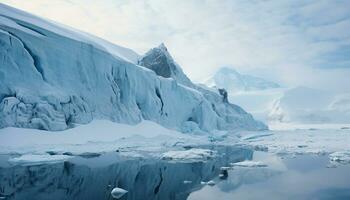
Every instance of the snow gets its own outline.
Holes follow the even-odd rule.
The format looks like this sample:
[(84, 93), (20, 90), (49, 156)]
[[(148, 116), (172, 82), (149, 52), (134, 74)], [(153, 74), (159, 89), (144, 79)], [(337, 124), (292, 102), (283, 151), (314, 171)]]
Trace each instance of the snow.
[(38, 164), (49, 163), (61, 162), (69, 159), (73, 157), (72, 156), (64, 155), (57, 155), (41, 154), (37, 155), (33, 154), (25, 154), (27, 155), (22, 155), (18, 157), (10, 158), (9, 161), (11, 163), (17, 163), (24, 164), (29, 163), (32, 165), (38, 163)]
[(212, 186), (216, 185), (214, 184), (216, 183), (212, 180), (210, 181), (209, 182), (208, 180), (207, 185)]
[[(57, 25), (13, 8), (0, 4), (1, 17), (0, 22), (0, 41), (2, 45), (0, 52), (0, 73), (0, 128), (9, 127), (30, 128), (54, 131), (61, 131), (71, 128), (76, 124), (86, 124), (99, 119), (134, 125), (144, 120), (153, 121), (167, 128), (187, 132), (193, 131), (200, 134), (216, 130), (263, 130), (268, 129), (265, 125), (257, 121), (248, 113), (239, 107), (229, 103), (216, 91), (207, 90), (193, 84), (182, 71), (171, 56), (164, 45), (153, 49), (145, 55), (139, 64), (132, 62), (137, 56), (128, 55), (131, 51), (86, 34)], [(157, 68), (164, 69), (170, 66), (171, 77), (157, 76)]]
[(228, 67), (222, 67), (211, 77), (207, 80), (204, 83), (210, 87), (214, 87), (215, 86), (219, 88), (223, 88), (227, 89), (230, 93), (236, 93), (248, 91), (256, 91), (270, 89), (275, 88), (279, 88), (280, 86), (278, 84), (271, 81), (264, 80), (263, 78), (256, 77), (249, 75), (242, 74), (238, 73), (235, 69)]
[(112, 53), (119, 58), (135, 63), (140, 56), (132, 50), (110, 43), (102, 39), (84, 32), (80, 31), (68, 26), (64, 25), (38, 17), (12, 7), (0, 3), (0, 14), (1, 12), (0, 24), (4, 25), (21, 30), (34, 35), (38, 37), (38, 33), (31, 30), (22, 26), (25, 24), (32, 24), (36, 26), (50, 31), (57, 34), (68, 38), (86, 43), (92, 44), (97, 48)]
[[(50, 132), (41, 130), (9, 127), (0, 130), (0, 154), (31, 154), (46, 155), (46, 152), (53, 152), (58, 155), (67, 152), (73, 155), (80, 155), (87, 152), (96, 153), (110, 152), (118, 149), (125, 151), (132, 146), (134, 150), (138, 148), (157, 151), (164, 146), (171, 146), (177, 142), (189, 142), (196, 140), (193, 135), (191, 137), (173, 130), (167, 129), (151, 121), (143, 121), (136, 125), (131, 125), (116, 123), (105, 120), (95, 120), (86, 125), (80, 125), (74, 128), (58, 132)], [(130, 155), (128, 151), (122, 153), (128, 156), (140, 156), (138, 155)]]
[(275, 100), (269, 112), (268, 116), (268, 120), (271, 121), (287, 123), (299, 123), (304, 124), (311, 123), (315, 124), (330, 123), (350, 123), (349, 96), (348, 94), (337, 94), (333, 92), (324, 90), (320, 90), (306, 87), (297, 87), (285, 91), (283, 95), (279, 98)]
[(267, 165), (259, 161), (256, 161), (247, 160), (243, 161), (234, 163), (231, 163), (232, 166), (237, 167), (267, 167)]
[(244, 132), (240, 133), (241, 139), (241, 143), (261, 148), (264, 147), (271, 153), (273, 153), (283, 157), (287, 155), (287, 157), (300, 154), (329, 154), (330, 160), (340, 162), (348, 162), (350, 146), (350, 130), (346, 129), (333, 129), (329, 128), (327, 129), (305, 129), (269, 131), (263, 133), (255, 132)]
[(344, 93), (340, 93), (319, 89), (311, 88), (303, 86), (291, 87), (275, 87), (272, 85), (268, 87), (270, 81), (263, 80), (257, 81), (251, 81), (250, 75), (243, 75), (231, 68), (225, 67), (219, 70), (210, 78), (205, 83), (210, 87), (218, 87), (227, 89), (230, 102), (240, 106), (251, 114), (257, 119), (269, 125), (277, 123), (292, 124), (350, 124), (350, 94)]
[(120, 124), (105, 120), (95, 120), (87, 125), (80, 125), (74, 128), (58, 132), (50, 132), (42, 130), (29, 129), (9, 127), (8, 128), (0, 129), (0, 145), (9, 147), (37, 145), (60, 144), (83, 144), (90, 141), (97, 142), (107, 142), (123, 138), (124, 137), (129, 137), (137, 135), (139, 136), (151, 138), (159, 135), (178, 136), (183, 136), (183, 135), (175, 131), (164, 128), (153, 122), (149, 121), (144, 121), (138, 124), (134, 125)]
[(330, 159), (330, 161), (341, 163), (350, 163), (350, 150), (346, 151), (340, 151), (332, 153), (329, 155)]
[(192, 160), (206, 160), (214, 157), (215, 155), (215, 151), (212, 151), (208, 149), (204, 149), (194, 148), (192, 149), (186, 150), (182, 150), (170, 151), (163, 153), (162, 158), (162, 159), (167, 160), (178, 160), (176, 161), (183, 160), (187, 160), (185, 161)]
[(282, 130), (292, 130), (290, 131), (297, 130), (301, 130), (299, 129), (308, 130), (313, 130), (315, 131), (320, 129), (323, 130), (330, 130), (347, 129), (350, 125), (349, 123), (344, 124), (342, 123), (321, 123), (323, 124), (314, 123), (310, 124), (306, 123), (292, 123), (270, 122), (268, 125), (270, 130), (277, 130), (275, 131)]
[(125, 195), (128, 191), (121, 188), (115, 187), (117, 188), (114, 188), (111, 192), (112, 197), (118, 199)]

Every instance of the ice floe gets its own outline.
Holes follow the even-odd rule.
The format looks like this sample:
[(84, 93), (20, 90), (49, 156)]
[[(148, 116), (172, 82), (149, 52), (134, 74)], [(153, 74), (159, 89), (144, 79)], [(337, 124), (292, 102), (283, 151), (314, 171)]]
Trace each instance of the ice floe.
[(118, 199), (125, 195), (128, 191), (121, 188), (115, 187), (117, 188), (114, 188), (111, 192), (112, 197)]
[(211, 158), (214, 157), (215, 153), (216, 152), (208, 149), (202, 149), (192, 148), (194, 149), (185, 150), (181, 150), (169, 151), (162, 154), (162, 159), (167, 160), (206, 160)]

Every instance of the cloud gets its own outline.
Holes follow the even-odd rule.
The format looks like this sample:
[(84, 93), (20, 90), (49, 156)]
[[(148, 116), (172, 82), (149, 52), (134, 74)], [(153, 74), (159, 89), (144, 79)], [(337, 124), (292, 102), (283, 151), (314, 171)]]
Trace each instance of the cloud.
[(275, 0), (239, 0), (235, 1), (225, 0), (150, 0), (146, 1), (126, 0), (117, 1), (111, 0), (98, 1), (90, 0), (33, 0), (29, 1), (13, 0), (0, 1), (36, 14), (77, 28), (97, 35), (110, 41), (133, 49), (142, 54), (150, 48), (164, 42), (177, 61), (192, 79), (201, 80), (213, 73), (219, 67), (225, 65), (232, 65), (240, 71), (261, 75), (288, 85), (311, 85), (317, 87), (327, 87), (350, 92), (350, 80), (344, 77), (350, 77), (350, 58), (349, 54), (350, 38), (350, 14), (347, 10), (350, 6), (350, 1), (344, 0), (335, 1), (331, 0), (285, 1)]

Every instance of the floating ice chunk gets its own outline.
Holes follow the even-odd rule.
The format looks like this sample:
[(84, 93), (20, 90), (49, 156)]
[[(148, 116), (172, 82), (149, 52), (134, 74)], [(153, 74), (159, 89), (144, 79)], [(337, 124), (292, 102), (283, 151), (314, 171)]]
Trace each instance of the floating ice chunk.
[(117, 188), (114, 188), (111, 192), (112, 197), (118, 199), (120, 198), (128, 192), (128, 191), (121, 188), (115, 187)]
[(224, 171), (224, 170), (228, 171), (227, 170), (231, 169), (231, 167), (223, 166), (225, 167), (221, 167), (220, 170)]
[(12, 158), (9, 159), (9, 162), (18, 163), (29, 163), (33, 164), (38, 163), (52, 163), (64, 161), (70, 159), (68, 158), (72, 158), (72, 156), (64, 155), (56, 155), (42, 154), (38, 155), (32, 154), (25, 154), (27, 155), (22, 155), (18, 157)]
[(205, 185), (214, 186), (215, 184), (215, 182), (211, 180), (207, 182), (203, 181), (201, 181), (201, 185)]
[(329, 158), (331, 162), (335, 162), (342, 163), (347, 164), (345, 163), (350, 163), (350, 151), (338, 151), (340, 152), (335, 152), (329, 155)]
[(182, 182), (185, 184), (191, 184), (192, 182), (193, 181), (185, 180)]
[(216, 185), (215, 184), (215, 182), (211, 180), (212, 181), (208, 181), (207, 184), (207, 185), (212, 186)]
[(204, 160), (212, 158), (214, 156), (215, 152), (211, 150), (205, 149), (200, 149), (192, 148), (194, 149), (184, 150), (174, 151), (170, 151), (163, 153), (162, 158), (162, 159), (167, 160)]
[(267, 165), (261, 162), (257, 161), (253, 161), (245, 160), (247, 161), (243, 161), (235, 163), (231, 163), (232, 166), (243, 167), (267, 167)]

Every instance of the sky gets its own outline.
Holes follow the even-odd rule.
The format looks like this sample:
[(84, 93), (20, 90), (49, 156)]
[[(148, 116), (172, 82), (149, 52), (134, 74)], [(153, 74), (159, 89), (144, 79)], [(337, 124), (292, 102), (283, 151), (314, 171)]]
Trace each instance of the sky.
[(305, 86), (341, 92), (350, 92), (350, 1), (346, 0), (199, 0), (98, 0), (0, 0), (0, 2), (96, 35), (119, 45), (130, 48), (141, 54), (163, 42), (177, 62), (191, 79), (197, 82), (203, 81), (214, 73), (219, 68), (223, 66), (229, 66), (236, 69), (240, 72), (263, 77), (289, 87), (300, 86)]

